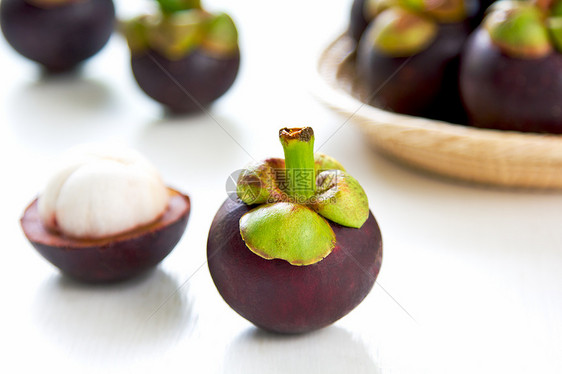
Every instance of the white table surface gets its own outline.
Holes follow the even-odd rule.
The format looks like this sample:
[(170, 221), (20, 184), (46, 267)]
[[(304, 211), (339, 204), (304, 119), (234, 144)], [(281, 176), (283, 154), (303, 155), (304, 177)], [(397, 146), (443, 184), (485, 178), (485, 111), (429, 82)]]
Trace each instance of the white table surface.
[[(562, 365), (562, 193), (510, 191), (451, 182), (400, 166), (382, 157), (367, 146), (357, 128), (318, 103), (310, 93), (308, 84), (318, 51), (345, 27), (350, 1), (288, 0), (284, 2), (207, 0), (209, 8), (228, 10), (239, 25), (243, 55), (241, 73), (231, 91), (213, 106), (211, 114), (173, 120), (163, 116), (161, 108), (142, 94), (132, 79), (125, 42), (118, 36), (74, 78), (44, 80), (35, 65), (21, 58), (0, 40), (0, 156), (1, 174), (0, 217), (1, 236), (0, 293), (2, 300), (0, 324), (0, 372), (129, 373), (561, 373)], [(308, 335), (283, 337), (264, 333), (236, 314), (222, 301), (211, 280), (205, 261), (207, 232), (216, 210), (225, 198), (225, 182), (229, 174), (254, 159), (283, 155), (276, 133), (283, 126), (311, 125), (316, 131), (317, 148), (339, 159), (364, 186), (384, 236), (383, 268), (372, 292), (358, 308), (332, 326)], [(191, 195), (193, 206), (187, 230), (178, 246), (157, 269), (142, 278), (116, 285), (95, 287), (78, 284), (65, 278), (29, 246), (19, 226), (19, 217), (44, 183), (52, 160), (62, 151), (81, 142), (119, 140), (143, 152), (159, 167), (167, 183)], [(118, 1), (120, 15), (135, 14), (143, 2)]]

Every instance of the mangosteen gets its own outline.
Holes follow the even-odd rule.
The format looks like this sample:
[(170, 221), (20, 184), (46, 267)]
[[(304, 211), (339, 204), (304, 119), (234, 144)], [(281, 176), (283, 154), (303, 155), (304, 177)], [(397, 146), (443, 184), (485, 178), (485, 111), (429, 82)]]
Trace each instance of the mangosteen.
[(226, 303), (239, 314), (260, 328), (277, 333), (303, 333), (327, 326), (349, 313), (365, 298), (372, 288), (381, 267), (382, 255), (382, 242), (380, 229), (369, 208), (366, 194), (358, 182), (333, 158), (323, 155), (313, 156), (314, 135), (312, 128), (281, 129), (280, 138), (285, 154), (285, 159), (268, 159), (250, 166), (239, 176), (237, 188), (238, 199), (227, 199), (217, 212), (210, 229), (207, 247), (208, 266), (215, 285)]
[(354, 0), (351, 8), (349, 26), (348, 33), (355, 41), (359, 41), (364, 31), (367, 27), (370, 21), (367, 17), (365, 13), (365, 4), (368, 0)]
[(71, 70), (85, 60), (94, 55), (107, 43), (114, 29), (115, 17), (115, 8), (112, 0), (3, 0), (0, 4), (0, 23), (3, 34), (10, 45), (22, 55), (42, 65), (50, 72), (61, 72)]
[(458, 70), (459, 58), (462, 47), (471, 29), (464, 0), (456, 0), (444, 3), (443, 8), (437, 7), (429, 8), (422, 2), (419, 7), (393, 6), (387, 7), (378, 13), (364, 34), (358, 46), (356, 69), (359, 82), (366, 88), (369, 95), (366, 99), (375, 106), (399, 113), (457, 122), (464, 121), (464, 114), (458, 93)]
[(124, 24), (124, 30), (131, 52), (131, 64), (133, 74), (138, 84), (145, 93), (175, 113), (190, 113), (202, 110), (221, 96), (233, 85), (239, 69), (240, 59), (237, 29), (231, 18), (225, 13), (212, 14), (202, 9), (198, 1), (172, 1), (158, 0), (161, 9), (158, 14), (140, 16)]
[(492, 6), (482, 24), (470, 37), (463, 52), (460, 73), (460, 92), (472, 125), (485, 128), (530, 132), (562, 133), (562, 2), (548, 3), (541, 6), (529, 2), (509, 1), (499, 1)]
[(57, 168), (41, 195), (27, 207), (20, 222), (25, 235), (38, 252), (64, 274), (81, 281), (95, 283), (121, 281), (136, 276), (155, 266), (168, 255), (180, 239), (186, 227), (190, 211), (190, 200), (188, 196), (164, 185), (156, 169), (138, 153), (130, 150), (101, 147), (82, 146), (68, 154)]
[[(447, 22), (451, 22), (450, 16), (455, 12), (459, 11), (459, 2), (456, 0), (450, 0), (437, 3), (430, 0), (416, 0), (412, 1), (402, 0), (354, 0), (351, 9), (348, 33), (354, 40), (358, 42), (369, 25), (382, 11), (388, 8), (396, 6), (403, 7), (416, 11), (431, 15), (436, 15)], [(462, 5), (467, 20), (476, 27), (480, 22), (485, 9), (492, 3), (492, 0), (463, 0)]]

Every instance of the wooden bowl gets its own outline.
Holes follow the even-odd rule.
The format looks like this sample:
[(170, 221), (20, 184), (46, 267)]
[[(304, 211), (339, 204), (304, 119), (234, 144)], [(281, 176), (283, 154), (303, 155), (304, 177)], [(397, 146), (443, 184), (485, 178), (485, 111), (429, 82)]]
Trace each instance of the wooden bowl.
[(348, 120), (358, 125), (372, 145), (385, 154), (413, 166), (449, 177), (477, 183), (510, 187), (554, 189), (562, 188), (562, 135), (538, 134), (482, 129), (423, 118), (398, 114), (380, 109), (367, 104), (369, 95), (355, 76), (355, 64), (354, 43), (349, 37), (342, 35), (329, 45), (321, 55), (317, 67), (318, 77), (314, 90), (316, 96), (334, 110), (342, 114)]

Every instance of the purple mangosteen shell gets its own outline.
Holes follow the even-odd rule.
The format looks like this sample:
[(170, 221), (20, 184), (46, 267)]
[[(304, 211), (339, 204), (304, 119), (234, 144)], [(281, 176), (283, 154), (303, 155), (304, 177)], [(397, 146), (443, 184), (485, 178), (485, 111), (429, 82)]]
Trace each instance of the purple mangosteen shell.
[(209, 270), (216, 286), (223, 299), (239, 314), (260, 328), (273, 332), (294, 334), (308, 332), (330, 325), (350, 312), (364, 299), (373, 287), (382, 263), (382, 239), (379, 227), (372, 213), (360, 229), (348, 228), (329, 221), (336, 235), (336, 246), (328, 256), (319, 262), (309, 266), (294, 266), (283, 260), (267, 260), (255, 254), (248, 249), (240, 235), (239, 223), (240, 217), (256, 206), (249, 206), (239, 201), (227, 199), (216, 214), (209, 233), (207, 252)]
[(479, 28), (470, 37), (463, 52), (460, 74), (460, 87), (462, 99), (473, 125), (478, 127), (525, 132), (542, 132), (558, 134), (562, 133), (562, 54), (554, 51), (544, 57), (536, 59), (529, 59), (510, 57), (500, 50), (491, 40), (486, 30)]
[(167, 107), (173, 112), (181, 114), (186, 113), (191, 113), (202, 110), (224, 94), (234, 83), (240, 66), (240, 54), (238, 50), (233, 55), (216, 57), (200, 49), (193, 50), (185, 56), (177, 60), (171, 60), (156, 51), (149, 49), (143, 52), (133, 54), (131, 58), (132, 71), (138, 84), (146, 94)]
[(362, 38), (357, 51), (357, 74), (361, 83), (368, 91), (370, 101), (372, 105), (401, 114), (420, 116), (441, 120), (456, 122), (464, 122), (464, 115), (458, 92), (458, 72), (459, 60), (463, 44), (470, 32), (470, 26), (468, 22), (455, 23), (439, 25), (437, 36), (426, 49), (409, 57), (396, 57), (390, 56), (378, 50), (369, 36), (368, 31)]
[(112, 0), (86, 0), (45, 8), (36, 6), (24, 0), (2, 0), (0, 4), (0, 23), (3, 34), (10, 45), (18, 52), (25, 57), (41, 64), (48, 70), (54, 72), (60, 72), (70, 70), (102, 49), (109, 39), (114, 29), (115, 21), (115, 8)]

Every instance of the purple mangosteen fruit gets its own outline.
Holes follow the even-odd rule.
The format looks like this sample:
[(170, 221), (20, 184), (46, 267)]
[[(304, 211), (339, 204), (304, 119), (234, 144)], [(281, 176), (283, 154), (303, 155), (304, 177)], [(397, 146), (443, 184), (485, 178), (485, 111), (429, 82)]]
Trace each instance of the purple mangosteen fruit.
[(240, 59), (237, 29), (231, 18), (225, 13), (212, 14), (202, 9), (199, 1), (159, 0), (160, 10), (158, 14), (141, 16), (124, 23), (124, 30), (131, 52), (131, 63), (133, 75), (141, 89), (148, 95), (175, 113), (190, 113), (202, 110), (224, 94), (234, 83), (239, 69)]
[(464, 114), (458, 93), (458, 70), (459, 58), (463, 45), (471, 30), (468, 9), (464, 0), (452, 0), (434, 6), (423, 0), (419, 0), (389, 5), (379, 0), (379, 7), (374, 8), (375, 16), (358, 44), (356, 68), (358, 79), (368, 91), (370, 103), (380, 108), (400, 113), (458, 122), (464, 121)]
[(365, 11), (365, 5), (368, 0), (354, 0), (351, 8), (349, 26), (348, 33), (355, 41), (359, 41), (363, 33), (367, 27), (371, 19), (370, 20), (368, 16)]
[(470, 37), (463, 52), (460, 74), (460, 93), (473, 126), (486, 128), (527, 132), (562, 133), (562, 1), (537, 3), (513, 1), (499, 1), (492, 6), (482, 24)]
[(50, 72), (61, 72), (71, 70), (82, 62), (95, 54), (104, 47), (113, 32), (115, 20), (115, 8), (112, 0), (3, 0), (0, 4), (0, 23), (3, 34), (10, 45), (23, 56), (42, 65)]
[(473, 23), (474, 28), (478, 27), (484, 18), (488, 8), (497, 0), (479, 0), (477, 1), (478, 7), (478, 9), (475, 15), (472, 20), (472, 25)]
[(276, 333), (303, 333), (327, 326), (349, 313), (365, 298), (372, 288), (381, 267), (382, 255), (382, 241), (379, 227), (369, 208), (366, 194), (357, 181), (346, 172), (338, 161), (324, 155), (313, 155), (314, 134), (311, 128), (285, 128), (280, 131), (280, 138), (285, 154), (285, 159), (270, 159), (254, 164), (241, 173), (237, 187), (237, 199), (227, 199), (216, 214), (209, 233), (207, 249), (208, 266), (215, 285), (226, 303), (239, 314), (260, 328)]

